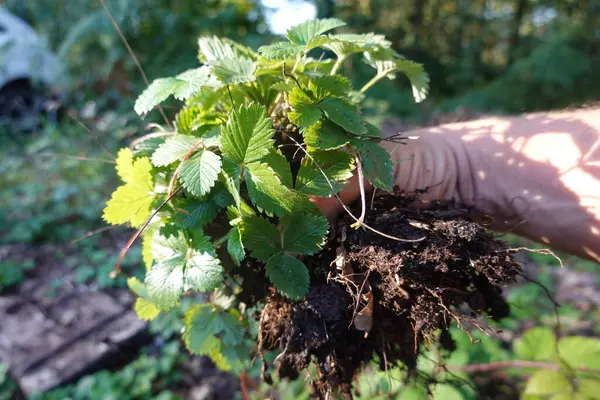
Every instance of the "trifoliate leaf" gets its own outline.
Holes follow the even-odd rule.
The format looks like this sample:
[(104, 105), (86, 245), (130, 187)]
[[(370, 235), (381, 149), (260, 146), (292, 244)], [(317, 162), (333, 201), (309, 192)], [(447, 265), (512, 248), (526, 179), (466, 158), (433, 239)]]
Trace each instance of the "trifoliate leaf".
[(159, 146), (152, 156), (152, 164), (158, 167), (166, 166), (176, 161), (180, 160), (191, 150), (201, 142), (201, 139), (193, 136), (185, 135), (173, 135), (175, 136), (168, 137), (164, 143)]
[(393, 181), (393, 165), (389, 153), (375, 142), (363, 140), (354, 140), (352, 143), (356, 149), (362, 162), (364, 176), (375, 186), (386, 191), (393, 191), (394, 182)]
[(271, 257), (267, 262), (266, 267), (266, 274), (271, 281), (278, 290), (290, 298), (295, 299), (303, 297), (308, 293), (310, 281), (308, 270), (302, 262), (296, 258), (283, 252), (279, 252)]
[(333, 40), (329, 43), (324, 45), (324, 47), (334, 52), (338, 58), (345, 58), (353, 54), (363, 52), (369, 49), (378, 47), (387, 48), (391, 46), (391, 42), (387, 41), (384, 36), (372, 33), (368, 33), (366, 34), (339, 34), (329, 35), (329, 39)]
[(237, 226), (231, 229), (229, 235), (227, 243), (227, 250), (232, 259), (236, 265), (239, 265), (245, 257), (245, 251), (242, 239), (241, 229)]
[(322, 19), (310, 20), (295, 26), (291, 28), (287, 31), (286, 36), (293, 44), (309, 47), (307, 50), (313, 48), (309, 45), (318, 46), (319, 40), (319, 36), (326, 32), (336, 28), (347, 25), (342, 21), (334, 18), (329, 19)]
[(152, 167), (148, 158), (140, 158), (132, 162), (133, 157), (129, 150), (122, 150), (119, 154), (117, 161), (117, 170), (126, 183), (118, 188), (112, 195), (104, 210), (103, 218), (107, 223), (115, 225), (130, 222), (132, 226), (137, 227), (143, 224), (151, 214), (151, 207), (155, 197), (153, 193), (154, 185), (151, 172)]
[(417, 103), (423, 101), (427, 96), (429, 89), (429, 78), (424, 70), (423, 65), (406, 59), (390, 49), (380, 49), (378, 50), (365, 52), (365, 56), (366, 62), (377, 70), (377, 75), (386, 77), (390, 79), (395, 79), (395, 72), (401, 72), (405, 74), (411, 83), (413, 95)]
[(237, 54), (231, 44), (215, 36), (210, 37), (208, 36), (203, 36), (198, 39), (199, 53), (198, 57), (200, 62), (204, 63), (226, 59), (236, 58)]
[(144, 298), (139, 297), (141, 298), (137, 298), (134, 307), (134, 309), (139, 319), (146, 321), (151, 321), (159, 315), (161, 311), (152, 303)]
[(239, 164), (248, 163), (259, 160), (268, 154), (274, 143), (273, 137), (274, 133), (271, 119), (266, 117), (266, 112), (265, 108), (258, 105), (253, 105), (247, 106), (243, 105), (236, 111), (232, 113), (226, 125), (222, 128), (221, 143), (221, 149), (223, 156)]
[(258, 52), (268, 59), (285, 59), (292, 58), (300, 54), (304, 51), (304, 47), (305, 46), (288, 42), (280, 42), (274, 44), (260, 47)]
[(325, 242), (328, 231), (328, 222), (326, 218), (322, 216), (312, 215), (308, 215), (301, 213), (294, 213), (294, 214), (282, 217), (280, 222), (283, 228), (282, 242), (282, 248), (287, 252), (299, 254), (305, 254), (309, 255), (314, 254), (321, 250), (322, 246)]
[(227, 85), (230, 84), (234, 85), (244, 83), (256, 81), (255, 70), (256, 72), (256, 64), (251, 60), (240, 56), (239, 58), (223, 59), (218, 60), (211, 63), (214, 75), (223, 83)]
[(204, 292), (212, 290), (219, 285), (222, 280), (223, 270), (218, 261), (214, 256), (214, 251), (207, 237), (202, 240), (195, 240), (192, 246), (180, 231), (179, 235), (167, 238), (157, 233), (154, 237), (152, 251), (156, 263), (146, 275), (146, 283), (148, 294), (148, 299), (161, 310), (168, 310), (176, 304), (184, 290), (192, 289)]
[(288, 214), (295, 210), (309, 210), (313, 208), (314, 203), (310, 202), (307, 197), (291, 190), (283, 185), (273, 169), (266, 164), (255, 162), (248, 165), (246, 169), (246, 183), (249, 195), (252, 202), (258, 209), (270, 214), (281, 216)]
[[(331, 195), (333, 191), (330, 184), (338, 191), (343, 187), (339, 183), (351, 178), (354, 165), (353, 157), (345, 151), (333, 151), (317, 151), (310, 153), (314, 162), (307, 155), (303, 158), (302, 163), (297, 176), (295, 189), (299, 192), (309, 195), (321, 196), (325, 197)], [(321, 168), (319, 169), (315, 164), (315, 163)], [(327, 178), (323, 175), (323, 171)]]
[(145, 114), (172, 95), (179, 100), (184, 100), (189, 98), (195, 93), (199, 91), (202, 86), (215, 86), (214, 79), (211, 74), (211, 69), (207, 66), (203, 66), (199, 68), (188, 70), (173, 78), (163, 78), (157, 79), (151, 83), (137, 99), (134, 108), (139, 115)]
[(281, 251), (281, 241), (279, 232), (276, 226), (260, 216), (251, 216), (244, 219), (242, 233), (244, 242), (251, 252), (251, 256), (266, 263), (274, 254)]
[(295, 124), (302, 127), (307, 127), (312, 125), (321, 119), (321, 111), (315, 103), (315, 100), (311, 99), (304, 91), (296, 87), (290, 94), (290, 103), (293, 107), (294, 111), (288, 113), (289, 119)]
[(263, 160), (265, 162), (270, 166), (284, 185), (289, 188), (292, 188), (293, 184), (293, 180), (291, 172), (290, 165), (287, 160), (278, 149), (272, 148), (269, 153)]
[(346, 132), (338, 125), (327, 119), (323, 119), (304, 130), (304, 139), (306, 144), (310, 147), (323, 150), (328, 150), (337, 149), (349, 143), (350, 138)]
[(366, 133), (366, 127), (364, 123), (360, 112), (357, 106), (351, 104), (339, 98), (329, 98), (319, 103), (319, 107), (326, 115), (329, 119), (349, 132), (359, 135)]
[(350, 81), (346, 78), (340, 75), (322, 75), (309, 82), (309, 89), (314, 95), (317, 100), (318, 101), (322, 100), (329, 96), (334, 96), (338, 97), (347, 96), (351, 89)]
[(195, 196), (201, 196), (209, 192), (217, 180), (221, 169), (221, 158), (216, 154), (208, 150), (204, 150), (183, 161), (180, 173), (180, 179), (185, 189)]

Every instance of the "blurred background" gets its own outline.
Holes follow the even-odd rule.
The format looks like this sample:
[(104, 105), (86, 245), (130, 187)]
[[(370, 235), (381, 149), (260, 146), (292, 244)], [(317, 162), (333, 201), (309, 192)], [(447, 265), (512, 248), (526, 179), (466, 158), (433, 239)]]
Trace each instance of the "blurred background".
[[(135, 246), (125, 258), (124, 273), (115, 280), (109, 277), (118, 253), (132, 233), (125, 228), (107, 229), (101, 219), (103, 206), (117, 182), (113, 163), (117, 149), (146, 132), (149, 123), (161, 121), (153, 114), (142, 121), (133, 111), (133, 102), (146, 84), (101, 2), (94, 0), (3, 0), (0, 9), (0, 400), (24, 398), (47, 399), (239, 399), (239, 379), (216, 370), (208, 360), (188, 355), (178, 341), (179, 319), (164, 314), (149, 324), (136, 319), (124, 277), (142, 274), (141, 253)], [(600, 101), (600, 0), (312, 0), (105, 0), (150, 81), (197, 66), (197, 37), (202, 34), (224, 35), (255, 48), (273, 41), (290, 27), (311, 18), (336, 17), (348, 22), (348, 31), (384, 33), (397, 51), (424, 65), (431, 78), (431, 93), (425, 102), (415, 105), (407, 81), (383, 81), (372, 89), (365, 111), (373, 121), (394, 130), (476, 118), (484, 114), (501, 114), (574, 107)], [(491, 338), (475, 330), (476, 345), (464, 335), (456, 334), (457, 348), (450, 361), (463, 384), (442, 386), (432, 394), (402, 385), (397, 373), (367, 373), (359, 379), (360, 399), (432, 398), (439, 399), (519, 399), (535, 370), (471, 371), (466, 365), (511, 360), (541, 360), (539, 353), (556, 344), (556, 334), (588, 339), (581, 356), (585, 367), (600, 369), (600, 274), (599, 265), (563, 255), (564, 269), (550, 256), (530, 253), (521, 256), (527, 272), (536, 282), (521, 281), (505, 291), (512, 308), (512, 317), (494, 326), (502, 332)], [(270, 388), (259, 384), (254, 398), (309, 399), (309, 389), (302, 380)], [(358, 86), (369, 79), (370, 68), (357, 57), (344, 66)], [(507, 234), (504, 238), (515, 246), (537, 246)], [(177, 111), (175, 103), (164, 108), (171, 119)], [(422, 370), (436, 373), (425, 359)]]

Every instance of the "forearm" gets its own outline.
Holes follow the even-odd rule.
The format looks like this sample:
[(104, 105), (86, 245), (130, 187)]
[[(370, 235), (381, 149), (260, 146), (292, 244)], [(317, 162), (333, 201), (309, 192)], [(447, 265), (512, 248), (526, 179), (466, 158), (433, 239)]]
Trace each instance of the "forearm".
[(392, 153), (393, 160), (400, 161), (396, 170), (395, 181), (398, 186), (407, 191), (423, 188), (424, 184), (431, 187), (428, 193), (429, 198), (453, 198), (491, 216), (494, 228), (503, 231), (509, 230), (583, 257), (600, 262), (600, 108), (557, 113), (543, 113), (517, 117), (489, 118), (471, 122), (450, 124), (408, 133), (421, 137), (398, 150), (394, 151), (396, 145), (385, 143), (386, 148)]

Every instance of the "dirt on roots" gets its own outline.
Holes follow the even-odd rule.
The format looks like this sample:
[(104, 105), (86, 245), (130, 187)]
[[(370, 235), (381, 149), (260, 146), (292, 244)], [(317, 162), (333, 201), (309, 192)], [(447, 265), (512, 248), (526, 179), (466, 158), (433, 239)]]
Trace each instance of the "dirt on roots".
[[(471, 219), (468, 210), (450, 201), (415, 204), (415, 198), (389, 194), (375, 198), (365, 222), (374, 229), (410, 241), (397, 241), (363, 228), (357, 229), (349, 227), (354, 221), (349, 216), (340, 220), (323, 251), (316, 256), (304, 260), (312, 274), (310, 293), (301, 301), (292, 301), (272, 291), (267, 295), (266, 304), (260, 318), (259, 346), (264, 350), (279, 349), (280, 353), (275, 362), (276, 371), (281, 378), (294, 379), (314, 361), (318, 371), (318, 379), (313, 384), (316, 394), (322, 398), (332, 391), (340, 392), (348, 398), (352, 398), (352, 380), (361, 368), (377, 356), (382, 370), (390, 365), (403, 364), (411, 372), (415, 371), (420, 345), (437, 340), (448, 349), (453, 343), (446, 330), (452, 323), (477, 325), (476, 317), (504, 318), (510, 310), (499, 289), (514, 280), (521, 270), (504, 243)], [(446, 334), (434, 335), (439, 330)]]

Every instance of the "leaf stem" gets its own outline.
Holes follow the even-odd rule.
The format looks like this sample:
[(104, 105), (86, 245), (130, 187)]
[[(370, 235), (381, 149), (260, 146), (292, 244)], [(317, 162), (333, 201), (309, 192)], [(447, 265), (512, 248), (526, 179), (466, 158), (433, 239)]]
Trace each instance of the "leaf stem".
[(368, 82), (364, 85), (361, 89), (354, 97), (355, 100), (357, 97), (365, 92), (381, 79), (385, 77), (386, 74), (377, 74)]
[(338, 57), (338, 58), (335, 63), (331, 70), (330, 75), (335, 75), (342, 63), (346, 58), (347, 57)]
[(355, 228), (359, 228), (363, 225), (366, 212), (366, 196), (364, 184), (364, 176), (362, 168), (362, 164), (361, 160), (359, 156), (354, 149), (350, 149), (356, 161), (357, 165), (357, 169), (359, 182), (359, 186), (361, 198), (361, 214), (356, 223), (351, 226)]
[(229, 232), (218, 239), (213, 243), (213, 247), (217, 248), (225, 242), (227, 241), (230, 235), (230, 232)]

